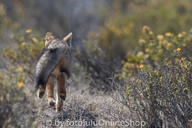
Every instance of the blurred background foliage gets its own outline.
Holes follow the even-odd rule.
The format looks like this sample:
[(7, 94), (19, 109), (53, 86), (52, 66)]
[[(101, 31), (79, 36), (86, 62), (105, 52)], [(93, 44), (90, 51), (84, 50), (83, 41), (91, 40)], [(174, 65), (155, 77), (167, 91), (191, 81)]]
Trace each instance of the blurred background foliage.
[(125, 12), (122, 8), (125, 6), (119, 7), (120, 8), (115, 7), (113, 14), (106, 22), (105, 20), (104, 26), (99, 29), (98, 35), (93, 36), (89, 37), (97, 41), (98, 45), (105, 51), (107, 56), (114, 59), (118, 57), (124, 59), (125, 55), (129, 52), (134, 52), (139, 49), (138, 44), (138, 39), (143, 35), (141, 30), (144, 25), (150, 26), (151, 29), (157, 34), (162, 34), (166, 32), (170, 32), (176, 34), (180, 31), (189, 30), (188, 26), (191, 26), (192, 21), (191, 14), (191, 8), (189, 5), (192, 3), (189, 1), (179, 1), (175, 2), (174, 0), (166, 1), (148, 1), (138, 5), (130, 2)]
[[(33, 74), (33, 68), (38, 57), (44, 46), (44, 36), (45, 32), (50, 31), (59, 37), (62, 37), (72, 31), (73, 33), (73, 49), (74, 63), (73, 76), (79, 76), (79, 70), (83, 68), (83, 72), (91, 79), (90, 85), (98, 89), (108, 91), (114, 89), (109, 78), (113, 75), (117, 76), (117, 82), (122, 83), (126, 86), (125, 93), (127, 97), (126, 101), (131, 103), (133, 98), (141, 102), (146, 101), (145, 106), (134, 104), (141, 112), (140, 118), (148, 122), (151, 127), (155, 124), (159, 125), (160, 119), (159, 112), (167, 112), (168, 110), (182, 112), (173, 108), (175, 104), (186, 104), (187, 111), (184, 113), (190, 113), (192, 108), (190, 103), (191, 101), (191, 73), (192, 35), (192, 1), (188, 0), (99, 0), (95, 1), (85, 0), (27, 0), (2, 0), (0, 3), (0, 48), (1, 58), (0, 69), (0, 104), (2, 117), (0, 117), (0, 126), (7, 127), (20, 126), (27, 127), (32, 125), (36, 127), (34, 120), (34, 116), (26, 115), (32, 121), (21, 122), (24, 117), (19, 117), (19, 114), (26, 112), (33, 113), (31, 109), (35, 103), (32, 90)], [(184, 125), (178, 125), (183, 127), (188, 126), (186, 122), (192, 118), (188, 115), (179, 116), (172, 113), (178, 120), (177, 124), (170, 123), (173, 127), (180, 123)], [(171, 103), (172, 106), (164, 105), (161, 110), (156, 107), (148, 108), (148, 105), (152, 104), (159, 105), (160, 101), (166, 104)], [(170, 95), (177, 99), (176, 103), (169, 99)], [(166, 89), (166, 98), (160, 97)], [(170, 75), (170, 82), (166, 75)], [(149, 99), (154, 96), (157, 99)], [(16, 117), (21, 120), (17, 122)], [(138, 92), (138, 90), (143, 90), (143, 92)], [(185, 97), (182, 101), (180, 97)], [(144, 113), (143, 109), (148, 111)], [(18, 113), (14, 112), (19, 109)], [(138, 93), (134, 93), (136, 89)], [(27, 105), (28, 109), (24, 109)], [(168, 119), (170, 115), (166, 115)], [(181, 120), (184, 116), (185, 120)], [(145, 77), (148, 81), (146, 83)]]

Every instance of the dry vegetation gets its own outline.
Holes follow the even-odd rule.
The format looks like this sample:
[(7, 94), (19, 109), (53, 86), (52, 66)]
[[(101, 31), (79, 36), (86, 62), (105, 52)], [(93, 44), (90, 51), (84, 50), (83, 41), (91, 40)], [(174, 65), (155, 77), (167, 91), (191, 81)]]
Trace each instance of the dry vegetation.
[[(9, 1), (3, 0), (0, 4), (0, 38), (1, 42), (0, 84), (0, 127), (6, 128), (19, 127), (27, 128), (30, 127), (70, 127), (80, 127), (84, 128), (101, 127), (121, 127), (180, 128), (188, 128), (192, 127), (192, 68), (191, 60), (192, 48), (192, 18), (191, 14), (192, 10), (192, 2), (189, 0), (172, 0), (168, 1), (164, 0), (148, 0), (144, 1), (140, 0), (117, 0), (91, 2), (87, 0), (83, 2), (74, 0), (69, 1), (65, 0), (58, 0), (55, 3), (50, 0), (45, 1), (29, 0), (17, 0)], [(74, 36), (72, 44), (73, 62), (72, 78), (68, 81), (67, 92), (67, 97), (62, 111), (58, 113), (48, 106), (45, 98), (39, 101), (35, 95), (33, 84), (33, 75), (35, 62), (44, 46), (44, 40), (43, 36), (46, 31), (51, 31), (60, 37), (72, 30)], [(38, 5), (42, 6), (40, 9)]]

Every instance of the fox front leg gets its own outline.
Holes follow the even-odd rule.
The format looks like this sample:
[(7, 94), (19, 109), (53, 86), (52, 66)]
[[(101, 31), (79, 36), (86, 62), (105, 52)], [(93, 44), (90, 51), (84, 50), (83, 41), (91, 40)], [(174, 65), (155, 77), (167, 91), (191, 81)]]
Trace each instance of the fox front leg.
[(37, 90), (37, 96), (39, 99), (43, 97), (45, 93), (45, 86), (40, 86)]

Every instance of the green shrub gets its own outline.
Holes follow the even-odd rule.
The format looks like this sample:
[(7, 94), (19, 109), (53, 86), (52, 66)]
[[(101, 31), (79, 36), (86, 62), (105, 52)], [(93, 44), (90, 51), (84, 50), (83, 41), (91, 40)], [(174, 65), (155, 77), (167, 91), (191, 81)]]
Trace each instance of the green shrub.
[[(129, 5), (127, 13), (120, 13), (116, 14), (113, 10), (114, 15), (110, 16), (109, 20), (105, 21), (104, 27), (99, 28), (98, 32), (94, 35), (95, 34), (90, 34), (90, 41), (95, 42), (102, 50), (109, 60), (114, 60), (120, 58), (124, 60), (126, 55), (131, 53), (135, 53), (140, 48), (138, 43), (138, 39), (144, 35), (140, 30), (145, 25), (150, 26), (155, 33), (150, 33), (152, 36), (158, 33), (162, 34), (167, 32), (171, 32), (173, 36), (181, 30), (185, 31), (189, 29), (188, 28), (192, 26), (192, 22), (191, 11), (192, 11), (189, 5), (192, 5), (192, 1), (178, 1), (174, 0), (168, 1), (153, 1), (149, 0), (146, 4), (137, 5), (133, 4)], [(160, 59), (159, 57), (153, 56), (153, 59)]]
[[(8, 128), (13, 127), (35, 127), (34, 122), (35, 117), (32, 113), (32, 108), (34, 108), (34, 101), (29, 98), (33, 94), (31, 82), (33, 74), (33, 68), (35, 59), (36, 60), (44, 46), (43, 44), (44, 40), (39, 38), (39, 34), (37, 34), (30, 29), (25, 30), (20, 28), (20, 24), (13, 20), (12, 20), (6, 16), (6, 12), (3, 4), (0, 4), (0, 21), (1, 19), (0, 28), (0, 36), (3, 41), (7, 40), (11, 43), (14, 43), (10, 47), (4, 48), (2, 54), (3, 58), (3, 62), (0, 64), (3, 64), (3, 69), (0, 69), (0, 116), (1, 114), (0, 121), (0, 127), (4, 127)], [(7, 38), (8, 35), (8, 40)]]
[[(189, 127), (188, 124), (191, 119), (192, 109), (192, 103), (191, 105), (192, 99), (192, 88), (191, 84), (192, 80), (192, 66), (191, 62), (183, 58), (176, 58), (177, 62), (170, 64), (165, 62), (164, 64), (155, 69), (150, 69), (142, 68), (137, 75), (131, 79), (127, 78), (125, 79), (127, 86), (127, 90), (125, 93), (127, 98), (127, 102), (130, 109), (137, 110), (138, 116), (139, 117), (147, 122), (148, 122), (149, 127), (162, 127), (166, 122), (169, 126), (176, 127)], [(131, 106), (135, 106), (132, 109)]]
[(34, 34), (31, 29), (27, 29), (29, 30), (26, 30), (25, 34), (17, 35), (15, 35), (15, 39), (16, 43), (15, 44), (15, 48), (5, 48), (3, 54), (4, 57), (9, 59), (11, 62), (16, 63), (29, 64), (33, 64), (34, 60), (36, 60), (39, 55), (44, 47), (44, 40), (38, 37), (38, 35)]
[(173, 33), (168, 32), (164, 34), (154, 34), (154, 33), (149, 27), (145, 26), (143, 28), (143, 38), (139, 40), (139, 50), (134, 54), (128, 53), (127, 56), (127, 60), (122, 63), (123, 64), (123, 68), (122, 77), (126, 77), (126, 73), (127, 75), (132, 72), (136, 72), (140, 65), (144, 65), (146, 67), (150, 67), (155, 68), (163, 62), (165, 62), (169, 63), (177, 61), (177, 59), (175, 59), (176, 56), (189, 57), (189, 55), (192, 51), (191, 49), (192, 47), (191, 40), (192, 42), (192, 33), (191, 31), (187, 32), (182, 32), (174, 35)]

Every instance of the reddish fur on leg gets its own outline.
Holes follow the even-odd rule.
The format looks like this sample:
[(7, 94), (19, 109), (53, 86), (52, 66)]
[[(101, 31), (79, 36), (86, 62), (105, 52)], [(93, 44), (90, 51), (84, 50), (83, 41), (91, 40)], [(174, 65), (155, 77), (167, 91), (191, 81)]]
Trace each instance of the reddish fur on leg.
[(46, 85), (46, 89), (47, 93), (48, 103), (50, 106), (54, 106), (55, 105), (54, 94), (54, 80), (51, 78), (49, 78), (47, 84)]
[(66, 86), (65, 88), (66, 84), (66, 77), (67, 77), (65, 73), (61, 73), (58, 79), (59, 88), (60, 92), (60, 98), (63, 100), (67, 99), (66, 98)]

